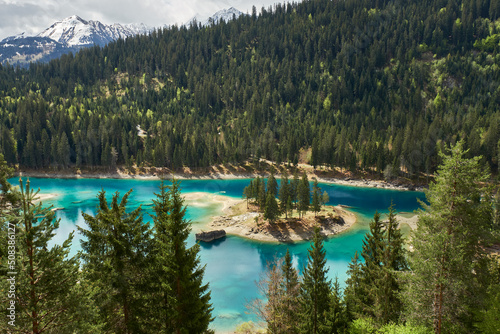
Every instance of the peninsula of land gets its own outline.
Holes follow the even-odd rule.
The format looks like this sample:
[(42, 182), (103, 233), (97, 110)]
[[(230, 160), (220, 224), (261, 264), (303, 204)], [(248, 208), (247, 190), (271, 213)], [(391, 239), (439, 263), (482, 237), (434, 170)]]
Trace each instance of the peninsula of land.
[(324, 236), (329, 237), (345, 231), (352, 227), (357, 221), (356, 215), (339, 206), (324, 206), (321, 211), (315, 214), (312, 212), (308, 212), (300, 219), (296, 213), (288, 218), (283, 217), (272, 223), (264, 219), (262, 213), (258, 211), (258, 207), (253, 204), (249, 204), (244, 200), (236, 200), (228, 197), (223, 210), (222, 215), (214, 217), (211, 220), (202, 231), (223, 230), (228, 234), (265, 242), (280, 242), (287, 243), (308, 240), (312, 238), (314, 229), (317, 225)]

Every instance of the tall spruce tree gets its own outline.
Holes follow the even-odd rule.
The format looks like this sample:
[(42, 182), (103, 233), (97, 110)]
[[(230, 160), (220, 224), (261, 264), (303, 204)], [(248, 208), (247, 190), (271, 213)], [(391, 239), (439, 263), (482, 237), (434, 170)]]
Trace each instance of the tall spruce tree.
[[(10, 263), (8, 267), (2, 256), (2, 268), (8, 268), (8, 277), (15, 281), (0, 280), (0, 290), (5, 292), (0, 298), (2, 305), (10, 305), (10, 301), (15, 301), (15, 319), (6, 317), (4, 308), (2, 314), (5, 319), (0, 326), (5, 333), (17, 332), (38, 334), (43, 333), (71, 333), (77, 330), (82, 333), (91, 333), (99, 330), (99, 327), (90, 325), (93, 321), (91, 301), (86, 298), (79, 276), (79, 264), (76, 257), (69, 257), (73, 233), (60, 245), (49, 246), (52, 242), (58, 228), (59, 223), (50, 207), (43, 207), (42, 202), (36, 203), (38, 191), (33, 191), (28, 180), (25, 187), (20, 180), (20, 193), (12, 194), (17, 199), (10, 202), (9, 208), (1, 207), (0, 223), (8, 225), (11, 232), (13, 228), (16, 232), (8, 236), (15, 236), (14, 243), (9, 243), (15, 250), (15, 261)], [(8, 297), (9, 286), (13, 281), (15, 285), (15, 293), (13, 297)], [(7, 184), (6, 180), (2, 180), (2, 190), (10, 188)], [(8, 321), (12, 321), (13, 326), (8, 325)]]
[(399, 224), (396, 218), (396, 212), (393, 204), (389, 207), (388, 220), (384, 222), (385, 228), (385, 240), (381, 263), (382, 272), (379, 290), (380, 294), (377, 298), (379, 305), (376, 309), (375, 317), (378, 323), (384, 325), (391, 322), (395, 322), (400, 318), (402, 307), (402, 302), (400, 296), (401, 292), (399, 272), (407, 270), (408, 268), (405, 251), (405, 241), (399, 228)]
[(363, 257), (364, 261), (361, 265), (361, 272), (359, 277), (360, 281), (359, 284), (361, 294), (354, 295), (355, 301), (358, 305), (355, 309), (361, 310), (361, 314), (358, 314), (357, 317), (374, 317), (379, 314), (377, 309), (380, 307), (379, 299), (381, 295), (380, 285), (382, 272), (381, 268), (385, 246), (385, 232), (383, 228), (383, 224), (380, 218), (380, 214), (376, 212), (373, 219), (370, 223), (370, 230), (363, 241), (361, 256)]
[(346, 314), (349, 320), (352, 320), (359, 317), (363, 314), (363, 302), (360, 302), (359, 298), (362, 298), (366, 296), (362, 279), (362, 269), (360, 260), (359, 253), (356, 251), (348, 266), (346, 285), (344, 292), (344, 300), (346, 308)]
[(298, 210), (298, 205), (297, 205), (299, 197), (298, 193), (300, 180), (297, 169), (295, 169), (292, 180), (290, 183), (290, 196), (293, 203), (296, 209)]
[(299, 307), (298, 303), (300, 294), (300, 287), (297, 270), (293, 267), (292, 258), (288, 249), (284, 257), (281, 269), (282, 271), (281, 292), (282, 298), (282, 326), (284, 333), (295, 334), (293, 333), (298, 333), (299, 321), (297, 314)]
[(285, 217), (288, 218), (288, 210), (289, 212), (288, 206), (287, 208), (291, 196), (290, 191), (290, 186), (286, 169), (285, 169), (281, 176), (280, 186), (279, 193), (280, 207), (280, 211), (281, 213), (285, 213)]
[(308, 179), (307, 175), (304, 171), (301, 179), (298, 185), (298, 191), (297, 189), (298, 194), (299, 204), (298, 210), (304, 215), (307, 210), (309, 209), (310, 203), (310, 188)]
[(330, 333), (335, 334), (341, 334), (346, 333), (349, 323), (346, 311), (346, 307), (344, 302), (342, 298), (342, 294), (339, 282), (337, 277), (332, 286), (332, 292), (330, 298), (330, 309), (328, 313), (327, 322), (327, 326), (331, 329)]
[(318, 182), (316, 178), (314, 178), (312, 193), (312, 201), (311, 205), (312, 207), (312, 211), (314, 211), (315, 215), (321, 210), (321, 200), (322, 202), (321, 195), (321, 190), (318, 185)]
[(162, 189), (155, 203), (155, 226), (156, 232), (161, 234), (154, 237), (160, 237), (164, 246), (169, 252), (169, 256), (158, 254), (158, 260), (165, 268), (167, 289), (171, 289), (173, 297), (167, 308), (166, 323), (167, 333), (211, 333), (209, 326), (213, 319), (211, 314), (210, 293), (208, 286), (203, 281), (205, 267), (200, 264), (198, 243), (187, 248), (187, 241), (190, 231), (190, 222), (185, 219), (186, 208), (181, 194), (179, 181), (173, 180), (172, 185), (168, 186), (168, 192)]
[(128, 191), (119, 202), (119, 192), (114, 193), (109, 207), (106, 198), (106, 194), (103, 189), (98, 195), (99, 204), (96, 216), (82, 213), (88, 229), (78, 227), (79, 232), (84, 236), (81, 241), (82, 249), (80, 256), (83, 261), (82, 270), (85, 278), (94, 288), (94, 298), (99, 308), (101, 319), (105, 323), (103, 331), (108, 332), (135, 333), (143, 331), (148, 326), (146, 322), (147, 310), (147, 295), (143, 289), (147, 280), (146, 261), (150, 246), (150, 229), (148, 224), (144, 224), (140, 206), (131, 212), (127, 212), (127, 203), (132, 190)]
[(274, 170), (271, 170), (271, 172), (267, 182), (267, 194), (272, 193), (275, 198), (278, 194), (278, 185), (276, 179), (274, 175)]
[(253, 185), (253, 180), (252, 180), (249, 185), (244, 188), (243, 193), (243, 198), (245, 198), (246, 199), (247, 209), (249, 208), (249, 201), (252, 197)]
[(463, 142), (459, 141), (456, 145), (449, 147), (449, 155), (440, 152), (443, 163), (438, 170), (434, 183), (430, 184), (426, 197), (428, 204), (422, 203), (424, 209), (420, 211), (416, 230), (411, 239), (410, 265), (411, 271), (408, 277), (409, 282), (406, 286), (406, 319), (432, 327), (436, 333), (463, 333), (474, 332), (473, 324), (474, 310), (479, 309), (484, 300), (485, 293), (486, 257), (481, 246), (488, 234), (492, 218), (491, 196), (488, 189), (483, 186), (489, 179), (489, 174), (481, 165), (481, 157), (466, 158), (467, 152), (463, 150)]
[(169, 235), (169, 217), (172, 207), (171, 198), (166, 185), (162, 181), (159, 188), (159, 193), (155, 193), (156, 199), (153, 199), (153, 205), (154, 215), (152, 215), (153, 221), (153, 236), (150, 254), (148, 255), (149, 264), (148, 268), (149, 276), (149, 288), (151, 292), (151, 296), (148, 302), (150, 313), (150, 329), (158, 333), (172, 333), (173, 329), (170, 317), (174, 312), (175, 299), (171, 284), (170, 276), (172, 273), (170, 267), (170, 263), (172, 256), (172, 251), (171, 238)]
[(264, 211), (264, 218), (268, 220), (270, 223), (274, 223), (279, 216), (280, 213), (278, 204), (275, 197), (272, 192), (268, 192), (266, 200), (266, 203)]
[(257, 202), (260, 210), (263, 211), (264, 211), (267, 198), (266, 193), (266, 184), (264, 179), (260, 179), (258, 176), (257, 181)]
[(327, 277), (328, 268), (326, 268), (326, 261), (325, 257), (326, 253), (323, 246), (323, 237), (318, 226), (314, 230), (314, 235), (312, 240), (311, 247), (308, 251), (308, 261), (306, 266), (303, 270), (303, 276), (300, 288), (300, 296), (299, 300), (300, 304), (300, 333), (314, 334), (321, 333), (330, 333), (331, 328), (328, 325), (328, 318), (330, 307), (331, 282)]
[(362, 318), (370, 317), (378, 327), (397, 320), (400, 315), (401, 305), (400, 296), (400, 287), (398, 281), (398, 272), (407, 269), (406, 260), (404, 254), (404, 241), (395, 218), (394, 206), (390, 205), (387, 223), (381, 221), (380, 213), (375, 213), (374, 218), (370, 224), (370, 231), (365, 237), (361, 254), (364, 260), (363, 264), (358, 262), (357, 254), (350, 265), (349, 272), (350, 276), (347, 282), (346, 297), (351, 317)]

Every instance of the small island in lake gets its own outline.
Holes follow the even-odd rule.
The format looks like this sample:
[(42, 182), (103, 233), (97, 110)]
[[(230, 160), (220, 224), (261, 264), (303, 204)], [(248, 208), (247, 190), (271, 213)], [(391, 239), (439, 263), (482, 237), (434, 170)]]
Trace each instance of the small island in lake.
[(291, 217), (278, 219), (272, 223), (265, 219), (263, 213), (258, 211), (258, 207), (254, 204), (249, 204), (248, 210), (245, 199), (238, 203), (227, 208), (222, 216), (215, 217), (208, 226), (215, 230), (225, 230), (226, 234), (235, 235), (256, 240), (270, 242), (293, 242), (297, 241), (308, 240), (312, 237), (315, 226), (319, 226), (323, 235), (327, 236), (331, 236), (347, 230), (355, 224), (356, 220), (355, 214), (344, 209), (339, 206), (324, 206), (322, 210), (316, 214), (316, 218), (313, 212), (307, 212), (303, 217), (299, 218), (297, 212)]
[(319, 226), (322, 234), (326, 236), (334, 235), (349, 229), (356, 221), (356, 215), (340, 206), (325, 205), (329, 200), (327, 192), (322, 193), (316, 179), (311, 190), (307, 176), (304, 172), (301, 179), (296, 173), (290, 182), (286, 173), (282, 174), (279, 188), (273, 172), (268, 180), (257, 178), (252, 180), (242, 195), (247, 199), (225, 204), (223, 215), (215, 217), (208, 225), (209, 230), (201, 232), (219, 231), (255, 240), (271, 242), (292, 242), (312, 239), (315, 226)]

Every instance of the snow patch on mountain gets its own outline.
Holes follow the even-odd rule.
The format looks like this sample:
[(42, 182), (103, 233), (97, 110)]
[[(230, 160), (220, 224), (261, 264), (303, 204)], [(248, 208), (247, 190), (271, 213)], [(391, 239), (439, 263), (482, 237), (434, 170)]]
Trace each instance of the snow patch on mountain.
[(233, 20), (233, 18), (237, 18), (245, 14), (233, 7), (227, 9), (223, 9), (218, 11), (214, 14), (207, 18), (202, 16), (198, 14), (184, 24), (188, 26), (194, 22), (203, 26), (208, 26), (213, 24), (217, 24), (223, 21), (226, 22)]
[(133, 24), (123, 25), (116, 23), (111, 25), (107, 25), (97, 21), (88, 21), (83, 19), (76, 15), (74, 15), (55, 23), (44, 31), (37, 35), (37, 37), (47, 37), (69, 46), (88, 46), (96, 44), (102, 46), (110, 42), (120, 38), (125, 38), (139, 34), (148, 34), (152, 29), (143, 24)]

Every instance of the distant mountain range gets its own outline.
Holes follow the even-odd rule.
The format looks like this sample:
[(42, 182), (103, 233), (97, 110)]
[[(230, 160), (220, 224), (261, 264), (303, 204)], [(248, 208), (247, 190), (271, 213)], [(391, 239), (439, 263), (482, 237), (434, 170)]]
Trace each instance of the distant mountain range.
[(56, 41), (67, 45), (70, 47), (79, 47), (91, 45), (96, 45), (103, 46), (110, 42), (121, 38), (125, 38), (139, 34), (148, 34), (153, 29), (143, 24), (129, 25), (123, 25), (116, 23), (111, 25), (107, 25), (97, 21), (87, 21), (75, 15), (53, 24), (53, 25), (36, 36), (39, 37), (47, 37)]
[[(42, 32), (35, 36), (27, 36), (23, 33), (18, 35), (8, 37), (0, 41), (0, 63), (4, 64), (8, 62), (12, 65), (28, 66), (30, 62), (46, 62), (59, 57), (63, 54), (71, 52), (75, 52), (82, 48), (96, 45), (103, 46), (112, 41), (122, 38), (122, 39), (140, 34), (148, 34), (155, 29), (143, 24), (117, 24), (107, 25), (97, 21), (87, 21), (75, 15), (56, 22)], [(223, 20), (228, 21), (243, 14), (243, 13), (232, 7), (217, 12), (209, 18), (201, 19), (196, 16), (185, 25), (188, 25), (193, 22), (197, 22), (205, 26), (212, 24), (217, 24)]]

